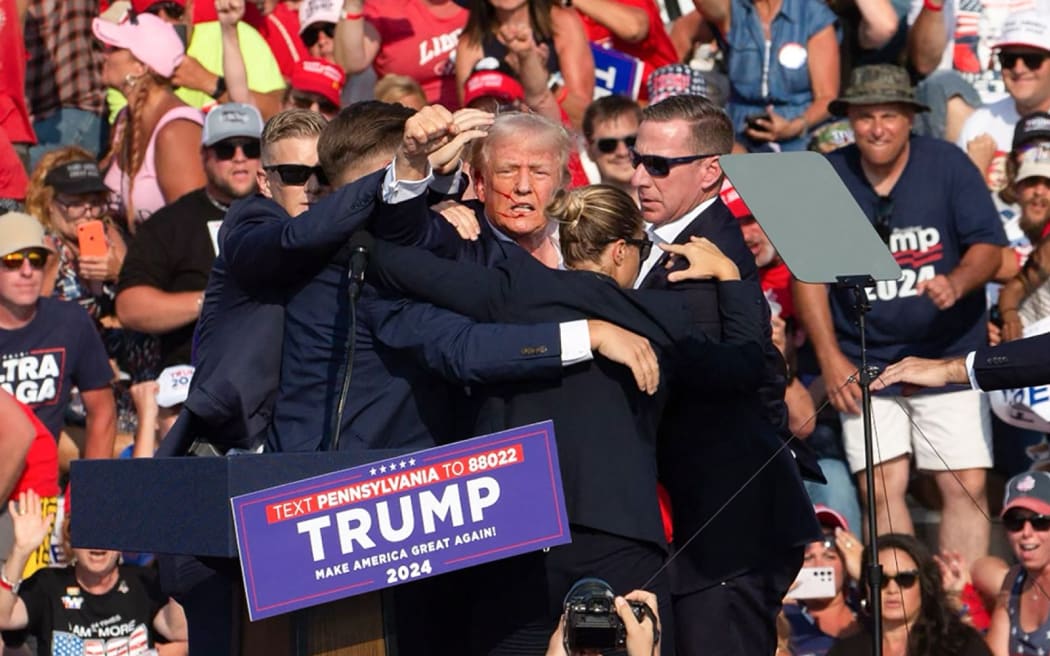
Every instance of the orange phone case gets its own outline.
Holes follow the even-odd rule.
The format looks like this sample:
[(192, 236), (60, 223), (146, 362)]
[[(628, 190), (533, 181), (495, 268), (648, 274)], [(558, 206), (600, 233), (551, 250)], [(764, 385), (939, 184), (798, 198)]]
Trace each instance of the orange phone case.
[(105, 228), (102, 220), (91, 220), (78, 225), (77, 232), (80, 254), (82, 256), (105, 256), (107, 252), (108, 248), (105, 235)]

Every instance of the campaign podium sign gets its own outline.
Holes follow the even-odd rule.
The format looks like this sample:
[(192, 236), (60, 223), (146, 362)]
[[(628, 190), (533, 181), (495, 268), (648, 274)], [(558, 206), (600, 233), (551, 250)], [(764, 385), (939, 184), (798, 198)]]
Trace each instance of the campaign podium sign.
[[(1000, 390), (987, 393), (992, 410), (1004, 423), (1039, 432), (1050, 432), (1050, 384), (1030, 387)], [(1024, 326), (1023, 337), (1030, 337), (1050, 332), (1050, 317), (1045, 317)]]
[(595, 73), (595, 88), (594, 95), (595, 99), (611, 95), (619, 95), (637, 99), (640, 91), (643, 75), (644, 63), (640, 60), (615, 49), (592, 43), (591, 48), (594, 57)]
[(487, 562), (571, 542), (552, 422), (548, 421), (395, 457), (234, 497), (231, 502), (250, 619), (255, 620)]

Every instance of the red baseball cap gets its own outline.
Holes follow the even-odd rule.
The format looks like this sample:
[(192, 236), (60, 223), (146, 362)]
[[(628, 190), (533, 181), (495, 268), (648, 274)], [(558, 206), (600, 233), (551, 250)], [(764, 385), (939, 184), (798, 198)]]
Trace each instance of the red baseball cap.
[(314, 58), (306, 58), (299, 62), (291, 75), (290, 86), (294, 89), (320, 94), (338, 107), (341, 103), (341, 92), (345, 82), (345, 75), (339, 67), (325, 60)]
[(506, 65), (492, 58), (485, 58), (476, 65), (474, 70), (464, 83), (464, 105), (468, 105), (478, 98), (489, 96), (495, 97), (504, 102), (525, 101), (525, 96), (523, 86)]
[(822, 527), (831, 528), (841, 528), (849, 532), (848, 522), (842, 514), (835, 510), (822, 504), (815, 504), (814, 509), (818, 522)]

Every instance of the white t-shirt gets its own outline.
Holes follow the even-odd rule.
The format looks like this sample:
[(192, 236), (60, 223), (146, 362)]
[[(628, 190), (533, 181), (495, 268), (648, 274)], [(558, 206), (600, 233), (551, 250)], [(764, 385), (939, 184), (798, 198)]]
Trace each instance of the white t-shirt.
[(988, 133), (996, 142), (996, 151), (989, 169), (983, 172), (989, 187), (997, 191), (1005, 186), (1006, 160), (1011, 149), (1015, 126), (1020, 119), (1013, 98), (1007, 95), (1005, 98), (977, 109), (965, 122), (956, 143), (965, 152), (969, 141), (982, 134)]
[[(1011, 13), (1037, 9), (1050, 17), (1050, 0), (946, 0), (942, 13), (948, 33), (948, 41), (937, 70), (955, 70), (973, 85), (985, 104), (995, 102), (1006, 95), (997, 59), (993, 55), (992, 46), (999, 41), (1006, 17)], [(923, 0), (911, 0), (908, 21), (909, 26), (913, 24), (923, 7)]]

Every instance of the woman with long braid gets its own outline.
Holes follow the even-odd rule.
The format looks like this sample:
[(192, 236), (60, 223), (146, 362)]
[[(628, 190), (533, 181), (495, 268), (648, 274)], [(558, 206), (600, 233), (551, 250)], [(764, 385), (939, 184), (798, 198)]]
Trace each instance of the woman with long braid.
[(199, 153), (202, 119), (200, 111), (185, 104), (174, 95), (170, 79), (176, 67), (184, 56), (184, 46), (173, 26), (150, 14), (136, 14), (128, 12), (116, 24), (104, 17), (93, 20), (93, 33), (104, 45), (103, 82), (123, 92), (129, 103), (116, 120), (111, 148), (101, 164), (106, 171), (105, 182), (122, 208), (131, 230), (157, 210), (188, 192), (204, 186), (205, 178)]

